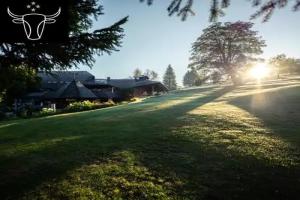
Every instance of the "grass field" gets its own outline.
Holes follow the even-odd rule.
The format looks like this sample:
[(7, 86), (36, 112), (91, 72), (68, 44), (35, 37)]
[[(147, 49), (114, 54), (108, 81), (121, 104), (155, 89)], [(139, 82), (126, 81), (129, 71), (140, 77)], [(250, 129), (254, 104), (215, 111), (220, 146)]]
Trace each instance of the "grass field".
[(293, 79), (270, 82), (262, 85), (247, 85), (236, 88), (219, 86), (198, 88), (176, 92), (164, 96), (150, 98), (138, 103), (93, 111), (55, 116), (37, 119), (0, 122), (0, 199), (136, 199), (273, 199), (300, 199), (300, 79)]

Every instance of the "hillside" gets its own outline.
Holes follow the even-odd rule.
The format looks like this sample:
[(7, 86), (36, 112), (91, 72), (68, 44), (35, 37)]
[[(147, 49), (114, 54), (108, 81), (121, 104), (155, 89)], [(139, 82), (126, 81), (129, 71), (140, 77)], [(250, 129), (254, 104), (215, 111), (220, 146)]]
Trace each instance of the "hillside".
[(300, 170), (300, 78), (296, 78), (270, 82), (259, 85), (251, 84), (235, 88), (218, 86), (206, 87), (180, 91), (163, 96), (150, 98), (141, 102), (93, 111), (26, 120), (7, 121), (0, 124), (0, 199), (123, 199), (273, 199), (295, 199), (299, 196)]

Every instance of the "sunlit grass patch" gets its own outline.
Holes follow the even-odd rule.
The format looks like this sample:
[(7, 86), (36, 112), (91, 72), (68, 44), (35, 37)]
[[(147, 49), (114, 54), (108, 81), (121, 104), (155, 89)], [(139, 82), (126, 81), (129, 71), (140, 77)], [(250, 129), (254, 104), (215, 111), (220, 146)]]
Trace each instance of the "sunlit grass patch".
[[(210, 90), (200, 89), (196, 90), (198, 89), (191, 90), (193, 91), (186, 90), (188, 91), (183, 90), (181, 93), (177, 93), (179, 92), (169, 94), (168, 98), (171, 98), (167, 101), (163, 101), (160, 103), (150, 107), (143, 110), (143, 112), (151, 112), (159, 110), (162, 110), (174, 107), (175, 106), (177, 106), (181, 104), (185, 104), (193, 101), (200, 98), (206, 97), (211, 94), (221, 89), (220, 87), (216, 87), (214, 88), (210, 88)], [(198, 91), (193, 93), (194, 90), (196, 91)]]
[[(32, 191), (27, 193), (24, 197), (24, 199), (29, 199), (33, 200), (38, 199), (42, 200), (45, 199), (104, 199), (102, 200), (110, 199), (170, 199), (168, 196), (170, 193), (174, 183), (153, 174), (150, 170), (143, 166), (138, 162), (133, 154), (127, 151), (115, 153), (109, 158), (104, 160), (95, 161), (91, 164), (85, 165), (77, 169), (69, 171), (62, 179), (57, 179), (44, 183)], [(175, 184), (181, 184), (179, 180)]]
[(60, 137), (49, 139), (45, 139), (41, 141), (37, 142), (25, 143), (15, 143), (7, 145), (3, 144), (0, 147), (0, 156), (7, 157), (11, 156), (11, 155), (15, 156), (21, 154), (35, 153), (33, 152), (38, 151), (39, 151), (44, 148), (50, 148), (51, 146), (64, 145), (65, 142), (69, 142), (73, 140), (77, 140), (83, 137), (84, 136), (70, 136), (68, 137)]
[[(264, 90), (257, 93), (254, 86), (232, 87), (206, 87), (174, 92), (163, 96), (145, 99), (141, 102), (112, 108), (63, 116), (18, 121), (14, 124), (6, 126), (2, 122), (0, 130), (0, 199), (17, 199), (21, 198), (33, 200), (40, 199), (154, 199), (250, 199), (296, 199), (299, 195), (300, 159), (299, 112), (300, 87), (283, 87), (278, 83), (272, 91)], [(255, 102), (261, 94), (266, 101), (259, 104)], [(273, 86), (262, 86), (267, 89)]]
[(210, 103), (191, 111), (183, 119), (185, 125), (180, 129), (173, 130), (176, 134), (180, 134), (195, 141), (199, 141), (203, 147), (213, 148), (232, 156), (250, 156), (274, 164), (284, 166), (291, 166), (300, 165), (299, 160), (299, 154), (297, 148), (285, 141), (277, 135), (272, 133), (272, 130), (266, 127), (262, 121), (248, 112), (237, 107), (229, 104), (225, 101), (219, 101)]

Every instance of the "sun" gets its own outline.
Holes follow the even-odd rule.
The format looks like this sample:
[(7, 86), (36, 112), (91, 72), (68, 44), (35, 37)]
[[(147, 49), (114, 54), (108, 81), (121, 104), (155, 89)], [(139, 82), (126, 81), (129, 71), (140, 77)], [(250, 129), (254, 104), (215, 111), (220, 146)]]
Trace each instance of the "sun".
[(270, 69), (263, 63), (260, 63), (256, 65), (251, 68), (249, 74), (251, 77), (257, 80), (260, 80), (267, 77), (270, 73)]

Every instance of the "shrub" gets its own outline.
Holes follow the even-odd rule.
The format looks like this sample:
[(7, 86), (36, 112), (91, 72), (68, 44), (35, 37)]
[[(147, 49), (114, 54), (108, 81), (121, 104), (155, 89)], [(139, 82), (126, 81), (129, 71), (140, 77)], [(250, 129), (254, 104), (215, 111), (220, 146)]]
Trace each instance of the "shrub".
[(128, 101), (132, 102), (136, 102), (140, 100), (140, 98), (135, 97), (133, 98), (132, 98)]
[(76, 112), (90, 110), (102, 108), (113, 106), (115, 105), (115, 102), (111, 100), (107, 100), (109, 101), (103, 103), (97, 102), (93, 102), (89, 101), (77, 102), (71, 103), (63, 110), (66, 112)]
[(55, 114), (57, 112), (52, 108), (43, 108), (41, 112), (40, 110), (40, 115), (44, 116), (47, 115)]
[(94, 108), (98, 105), (97, 104), (89, 101), (84, 101), (82, 102), (74, 102), (69, 104), (65, 109), (65, 111), (70, 112), (74, 112), (87, 110), (96, 109)]
[(107, 105), (112, 106), (117, 104), (111, 99), (108, 100), (108, 101), (103, 104)]
[(103, 103), (99, 102), (95, 102), (87, 101), (77, 102), (71, 103), (63, 110), (66, 112), (77, 112), (89, 110), (104, 108), (109, 107), (116, 105), (114, 101), (112, 100), (108, 100), (108, 101)]
[(0, 112), (0, 120), (4, 120), (6, 117), (5, 113), (1, 111)]

